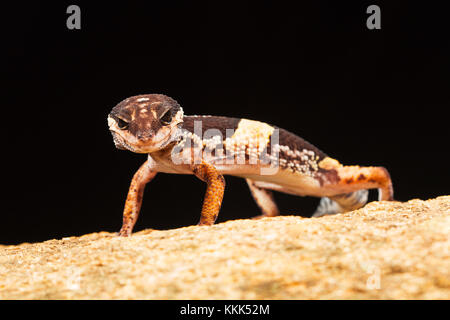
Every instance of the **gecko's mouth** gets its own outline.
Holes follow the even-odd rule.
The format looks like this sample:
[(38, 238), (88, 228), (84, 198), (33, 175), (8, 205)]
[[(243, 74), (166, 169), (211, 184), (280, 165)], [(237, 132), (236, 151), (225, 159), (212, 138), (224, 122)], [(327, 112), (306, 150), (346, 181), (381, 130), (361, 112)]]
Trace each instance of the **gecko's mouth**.
[(164, 136), (157, 141), (153, 139), (149, 141), (137, 141), (137, 143), (129, 143), (127, 139), (125, 139), (122, 135), (117, 132), (110, 130), (113, 137), (114, 143), (117, 149), (124, 150), (128, 150), (137, 153), (150, 153), (161, 149), (165, 147), (170, 144), (173, 140), (172, 138), (172, 134), (168, 134)]
[(134, 152), (135, 152), (134, 148), (129, 144), (125, 142), (125, 141), (120, 135), (115, 132), (111, 130), (112, 131), (110, 131), (113, 137), (113, 141), (117, 149), (124, 150), (128, 150)]

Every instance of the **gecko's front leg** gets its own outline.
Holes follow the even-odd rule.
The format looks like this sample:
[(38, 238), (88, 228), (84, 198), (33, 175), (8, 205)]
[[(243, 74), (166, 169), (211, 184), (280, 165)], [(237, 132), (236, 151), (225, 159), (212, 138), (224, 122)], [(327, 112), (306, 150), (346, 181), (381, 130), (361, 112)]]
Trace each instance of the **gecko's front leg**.
[(136, 173), (134, 175), (130, 185), (123, 213), (123, 223), (121, 229), (118, 234), (120, 236), (127, 236), (131, 235), (134, 226), (137, 220), (141, 206), (145, 187), (146, 184), (153, 179), (157, 172), (156, 171), (152, 171), (148, 160), (143, 163)]
[(192, 169), (195, 176), (207, 183), (207, 189), (205, 195), (201, 213), (201, 217), (198, 225), (212, 225), (216, 221), (221, 205), (224, 193), (225, 185), (225, 180), (223, 176), (219, 173), (213, 165), (203, 162), (200, 164), (193, 165)]

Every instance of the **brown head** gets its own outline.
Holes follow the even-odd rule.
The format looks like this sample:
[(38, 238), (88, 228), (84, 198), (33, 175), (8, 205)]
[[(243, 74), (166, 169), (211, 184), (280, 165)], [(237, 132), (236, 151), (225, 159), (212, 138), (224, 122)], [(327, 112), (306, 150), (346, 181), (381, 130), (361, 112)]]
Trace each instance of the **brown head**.
[(108, 116), (108, 124), (115, 144), (118, 149), (129, 150), (138, 153), (150, 153), (164, 148), (176, 138), (179, 124), (183, 123), (183, 111), (179, 104), (173, 99), (167, 96), (160, 94), (148, 94), (130, 97), (122, 101), (114, 107)]

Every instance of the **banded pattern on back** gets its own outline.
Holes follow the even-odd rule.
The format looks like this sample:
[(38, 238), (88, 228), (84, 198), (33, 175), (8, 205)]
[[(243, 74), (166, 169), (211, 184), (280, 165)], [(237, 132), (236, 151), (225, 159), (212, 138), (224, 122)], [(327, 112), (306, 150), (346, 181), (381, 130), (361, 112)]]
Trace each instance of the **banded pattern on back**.
[[(182, 127), (186, 131), (183, 137), (192, 139), (194, 143), (201, 144), (203, 149), (212, 150), (216, 148), (223, 148), (224, 152), (230, 155), (238, 157), (241, 156), (245, 158), (246, 163), (253, 157), (266, 157), (265, 161), (276, 161), (280, 168), (311, 175), (322, 170), (318, 166), (319, 162), (328, 156), (319, 149), (300, 137), (284, 129), (261, 122), (245, 119), (214, 116), (184, 116)], [(208, 131), (222, 136), (211, 136), (207, 131), (215, 128), (216, 131)]]

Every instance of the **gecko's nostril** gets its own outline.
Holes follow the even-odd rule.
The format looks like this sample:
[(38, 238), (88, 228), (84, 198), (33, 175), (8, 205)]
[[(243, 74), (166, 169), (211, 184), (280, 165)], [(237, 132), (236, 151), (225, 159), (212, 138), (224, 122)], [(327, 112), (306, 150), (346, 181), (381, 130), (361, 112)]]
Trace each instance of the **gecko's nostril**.
[(150, 139), (155, 135), (152, 133), (141, 133), (137, 134), (137, 137), (139, 140), (144, 139)]

